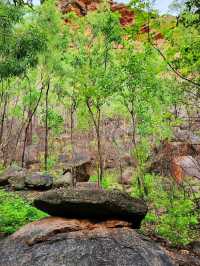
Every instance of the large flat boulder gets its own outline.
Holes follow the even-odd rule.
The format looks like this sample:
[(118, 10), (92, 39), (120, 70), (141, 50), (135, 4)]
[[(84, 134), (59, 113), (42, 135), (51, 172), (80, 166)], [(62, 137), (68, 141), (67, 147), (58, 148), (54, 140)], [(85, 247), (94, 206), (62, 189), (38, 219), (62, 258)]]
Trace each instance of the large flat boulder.
[(39, 198), (35, 199), (34, 204), (37, 208), (48, 213), (53, 216), (65, 217), (70, 218), (77, 218), (101, 220), (112, 219), (119, 219), (131, 222), (133, 228), (139, 228), (142, 220), (145, 216), (147, 212), (147, 207), (145, 203), (141, 200), (133, 198), (127, 194), (119, 191), (108, 191), (100, 189), (74, 189), (57, 189), (46, 192), (42, 194)]
[(119, 220), (115, 220), (97, 223), (86, 220), (67, 219), (61, 218), (51, 217), (26, 225), (14, 234), (5, 239), (0, 242), (0, 266), (87, 266), (174, 266), (169, 258), (160, 247), (147, 238), (140, 235), (130, 228), (128, 223)]
[(47, 190), (51, 188), (53, 184), (53, 177), (49, 175), (40, 173), (41, 172), (37, 172), (30, 175), (26, 176), (25, 180), (25, 184), (29, 189), (40, 190)]

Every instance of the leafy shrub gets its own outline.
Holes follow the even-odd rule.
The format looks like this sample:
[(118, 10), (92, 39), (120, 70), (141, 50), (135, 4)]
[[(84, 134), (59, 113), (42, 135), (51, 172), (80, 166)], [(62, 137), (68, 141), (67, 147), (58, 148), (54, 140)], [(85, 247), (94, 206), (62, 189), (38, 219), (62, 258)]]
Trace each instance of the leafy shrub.
[[(118, 183), (116, 178), (115, 175), (109, 174), (105, 174), (105, 175), (102, 181), (102, 187), (105, 189), (117, 189), (122, 190), (122, 186), (119, 184)], [(90, 177), (90, 181), (93, 182), (98, 182), (98, 176), (96, 175), (94, 175)]]
[(21, 198), (14, 193), (13, 192), (9, 192), (9, 193), (1, 189), (0, 190), (0, 232), (3, 232), (7, 234), (11, 234), (17, 230), (22, 226), (28, 223), (33, 221), (38, 220), (46, 216), (46, 214), (38, 210), (30, 205)]
[[(192, 195), (186, 194), (183, 187), (179, 186), (172, 180), (163, 178), (163, 177), (146, 174), (143, 178), (147, 192), (148, 192), (145, 199), (148, 203), (149, 207), (149, 211), (147, 215), (144, 220), (142, 228), (143, 232), (150, 234), (154, 233), (163, 237), (169, 240), (173, 245), (182, 244), (186, 244), (195, 238), (198, 234), (197, 229), (196, 231), (194, 226), (198, 224), (199, 214), (195, 207)], [(136, 181), (133, 186), (133, 196), (140, 196), (141, 191), (138, 187)]]

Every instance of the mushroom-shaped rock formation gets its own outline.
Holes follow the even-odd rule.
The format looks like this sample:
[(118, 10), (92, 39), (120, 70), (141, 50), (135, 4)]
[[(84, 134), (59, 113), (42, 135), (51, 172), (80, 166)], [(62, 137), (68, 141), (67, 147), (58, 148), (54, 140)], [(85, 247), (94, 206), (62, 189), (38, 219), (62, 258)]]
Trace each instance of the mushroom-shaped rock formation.
[(142, 220), (145, 216), (147, 212), (147, 207), (145, 203), (141, 200), (133, 198), (127, 194), (117, 191), (109, 191), (98, 189), (55, 189), (44, 193), (39, 197), (35, 199), (34, 204), (37, 208), (53, 216), (57, 216), (61, 217), (81, 219), (89, 219), (94, 220), (103, 221), (111, 219), (117, 219), (130, 222), (132, 224), (132, 228), (139, 228)]

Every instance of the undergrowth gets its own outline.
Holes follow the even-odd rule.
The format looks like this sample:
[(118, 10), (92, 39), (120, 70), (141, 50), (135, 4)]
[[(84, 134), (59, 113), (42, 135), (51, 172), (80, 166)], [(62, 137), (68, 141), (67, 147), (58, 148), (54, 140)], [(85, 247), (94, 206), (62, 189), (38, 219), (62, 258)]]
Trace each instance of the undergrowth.
[(43, 212), (38, 210), (30, 205), (20, 197), (13, 192), (6, 192), (5, 190), (1, 189), (0, 190), (0, 232), (2, 232), (8, 234), (14, 233), (17, 230), (22, 226), (28, 223), (33, 221), (38, 220), (48, 215)]

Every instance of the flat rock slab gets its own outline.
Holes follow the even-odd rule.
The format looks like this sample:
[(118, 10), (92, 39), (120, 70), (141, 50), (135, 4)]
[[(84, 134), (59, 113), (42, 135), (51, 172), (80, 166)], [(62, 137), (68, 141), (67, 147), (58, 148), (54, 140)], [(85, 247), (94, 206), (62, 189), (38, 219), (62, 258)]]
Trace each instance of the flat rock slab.
[(167, 255), (152, 241), (138, 234), (132, 229), (122, 222), (118, 221), (107, 221), (107, 223), (96, 224), (88, 221), (51, 217), (26, 225), (14, 234), (5, 239), (0, 242), (0, 266), (89, 266), (173, 266), (173, 264)]
[(74, 189), (60, 189), (48, 191), (44, 193), (39, 197), (34, 200), (35, 207), (53, 216), (66, 217), (66, 218), (89, 219), (100, 221), (111, 219), (117, 219), (125, 221), (131, 222), (133, 228), (139, 228), (142, 220), (145, 216), (147, 212), (147, 207), (145, 203), (141, 200), (133, 198), (127, 194), (117, 191), (109, 191), (97, 189), (96, 190), (86, 189)]
[(46, 190), (51, 188), (53, 184), (53, 178), (52, 176), (41, 174), (43, 173), (36, 172), (31, 175), (26, 177), (25, 180), (25, 184), (29, 189), (42, 190)]

